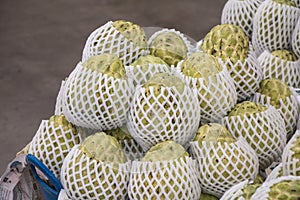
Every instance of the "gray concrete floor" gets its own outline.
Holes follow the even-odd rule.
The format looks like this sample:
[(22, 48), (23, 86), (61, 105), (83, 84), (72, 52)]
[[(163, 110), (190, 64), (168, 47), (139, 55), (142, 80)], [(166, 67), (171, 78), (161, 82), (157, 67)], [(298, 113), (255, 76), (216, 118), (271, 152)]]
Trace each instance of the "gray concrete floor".
[(0, 115), (0, 141), (0, 175), (4, 172), (8, 163), (14, 158), (16, 153), (32, 139), (42, 119), (47, 119), (53, 114), (56, 97), (61, 82), (72, 70), (80, 59), (84, 44), (88, 36), (94, 29), (110, 20), (123, 19), (129, 20), (146, 27), (152, 26), (174, 28), (190, 36), (196, 40), (200, 39), (215, 25), (220, 23), (222, 9), (226, 0), (135, 0), (74, 0), (54, 1), (46, 0), (42, 1), (32, 0), (0, 0), (0, 104), (1, 108)]

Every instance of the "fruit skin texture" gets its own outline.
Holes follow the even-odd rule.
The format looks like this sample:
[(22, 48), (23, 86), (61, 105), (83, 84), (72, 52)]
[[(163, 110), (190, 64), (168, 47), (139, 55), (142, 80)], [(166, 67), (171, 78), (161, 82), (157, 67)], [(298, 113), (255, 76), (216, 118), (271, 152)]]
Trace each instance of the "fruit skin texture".
[(182, 157), (183, 159), (185, 156), (189, 156), (188, 152), (186, 152), (184, 148), (180, 145), (173, 141), (169, 140), (168, 141), (162, 142), (155, 145), (148, 150), (145, 155), (141, 160), (143, 162), (156, 162), (161, 161), (159, 162), (168, 161), (173, 161)]
[(212, 195), (204, 193), (202, 193), (199, 200), (217, 200), (220, 199)]
[(103, 132), (98, 132), (86, 138), (80, 146), (80, 150), (88, 157), (107, 164), (113, 163), (117, 164), (124, 163), (126, 162), (126, 158), (124, 154), (121, 146), (118, 142), (117, 139), (112, 136), (108, 135)]
[(224, 142), (231, 143), (236, 142), (236, 138), (235, 140), (233, 136), (223, 125), (216, 123), (209, 123), (204, 125), (203, 125), (199, 128), (197, 133), (194, 139), (194, 141), (198, 141), (199, 145), (201, 146), (203, 141), (208, 142)]
[(247, 36), (239, 26), (228, 24), (221, 24), (223, 25), (218, 25), (212, 28), (210, 31), (205, 37), (201, 46), (201, 49), (210, 54), (225, 61), (229, 60), (233, 63), (235, 63), (239, 60), (244, 61), (248, 57), (249, 49), (249, 39)]
[(159, 57), (158, 57), (151, 55), (146, 55), (144, 56), (140, 56), (137, 60), (130, 64), (132, 66), (140, 66), (144, 67), (142, 66), (148, 67), (150, 63), (151, 64), (161, 64), (166, 65), (167, 63)]
[(260, 93), (269, 97), (270, 97), (270, 104), (276, 108), (277, 110), (280, 106), (280, 99), (284, 102), (287, 100), (284, 100), (292, 95), (292, 91), (291, 90), (287, 84), (277, 79), (265, 79), (260, 83), (260, 87), (258, 91)]
[(277, 57), (282, 60), (289, 61), (293, 62), (298, 60), (297, 56), (291, 51), (289, 50), (284, 49), (280, 50), (276, 50), (271, 52), (271, 56), (272, 55), (276, 57)]
[(113, 22), (113, 27), (114, 27), (127, 39), (132, 42), (134, 47), (140, 47), (145, 48), (147, 45), (146, 36), (144, 31), (140, 26), (129, 21), (122, 20), (118, 20)]
[(256, 184), (249, 184), (245, 187), (242, 189), (243, 195), (242, 193), (242, 198), (243, 196), (245, 200), (250, 200), (252, 195), (254, 194), (257, 189), (258, 188), (262, 185), (258, 183)]
[(272, 0), (275, 2), (279, 4), (286, 5), (294, 7), (296, 7), (296, 6), (295, 2), (294, 2), (290, 0)]
[(218, 62), (218, 60), (214, 57), (206, 53), (202, 52), (197, 52), (190, 55), (185, 59), (184, 60), (181, 65), (181, 70), (184, 75), (189, 76), (195, 78), (202, 78), (206, 79), (210, 76), (212, 76), (221, 72), (222, 71), (222, 67)]
[(290, 200), (298, 200), (300, 196), (300, 180), (289, 181), (285, 180), (287, 181), (282, 181), (276, 184), (274, 184), (271, 188), (270, 186), (270, 190), (268, 193), (268, 200), (275, 200), (279, 199)]
[(178, 62), (182, 60), (186, 57), (188, 52), (188, 48), (183, 39), (177, 34), (173, 32), (164, 32), (159, 34), (153, 39), (149, 45), (150, 54), (159, 57), (165, 61), (170, 67), (172, 65), (176, 66)]
[(233, 110), (228, 114), (229, 117), (234, 116), (239, 116), (244, 117), (244, 115), (248, 116), (252, 114), (254, 114), (268, 110), (267, 109), (267, 107), (263, 106), (263, 105), (248, 101), (244, 101), (244, 102), (237, 104)]
[(123, 64), (119, 58), (115, 55), (113, 54), (105, 53), (103, 54), (90, 57), (87, 61), (82, 64), (82, 66), (88, 68), (92, 70), (100, 73), (105, 74), (109, 77), (112, 77), (118, 79), (123, 79), (126, 77), (126, 73), (125, 68)]

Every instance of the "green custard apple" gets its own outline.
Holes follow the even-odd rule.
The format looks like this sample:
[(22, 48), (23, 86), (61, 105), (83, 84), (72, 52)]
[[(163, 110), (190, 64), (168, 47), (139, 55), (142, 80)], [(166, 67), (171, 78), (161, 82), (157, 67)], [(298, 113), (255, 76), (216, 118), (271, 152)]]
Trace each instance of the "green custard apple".
[(87, 137), (79, 147), (69, 153), (68, 158), (64, 164), (62, 170), (62, 183), (69, 196), (74, 199), (121, 199), (126, 196), (127, 192), (126, 182), (129, 177), (124, 174), (128, 173), (120, 166), (125, 165), (127, 161), (122, 148), (117, 139), (103, 132), (98, 132)]
[(253, 180), (256, 176), (258, 172), (258, 159), (254, 152), (251, 153), (251, 148), (245, 142), (241, 143), (236, 139), (233, 136), (223, 125), (216, 123), (210, 123), (201, 126), (195, 138), (196, 144), (192, 142), (192, 150), (194, 158), (198, 161), (199, 172), (200, 176), (199, 179), (202, 191), (220, 198), (226, 191), (236, 184), (245, 180), (249, 179)]
[(140, 162), (133, 163), (133, 167), (138, 166), (140, 171), (134, 171), (131, 175), (129, 187), (129, 195), (130, 199), (161, 199), (165, 200), (170, 199), (198, 199), (201, 192), (193, 166), (189, 164), (190, 162), (189, 153), (179, 144), (170, 140), (158, 143), (150, 148)]
[(294, 1), (288, 0), (272, 0), (275, 2), (279, 4), (285, 5), (289, 6), (296, 7), (296, 3)]
[(170, 69), (167, 63), (162, 60), (161, 58), (151, 55), (147, 55), (145, 56), (141, 56), (134, 62), (129, 65), (134, 68), (132, 70), (133, 74), (134, 82), (135, 85), (139, 84), (143, 84), (149, 80), (155, 73), (163, 72), (167, 72), (171, 70)]
[(81, 139), (74, 125), (68, 121), (64, 115), (52, 115), (48, 121), (42, 122), (39, 129), (33, 139), (29, 147), (29, 152), (35, 156), (39, 159), (53, 172), (56, 177), (59, 177), (61, 167), (65, 158), (72, 147), (80, 143)]
[(223, 69), (221, 65), (215, 57), (209, 54), (202, 52), (191, 53), (179, 66), (182, 75), (187, 84), (191, 87), (197, 89), (198, 95), (199, 107), (201, 111), (202, 116), (201, 123), (204, 124), (208, 122), (213, 122), (217, 121), (226, 115), (228, 111), (230, 111), (236, 103), (237, 99), (237, 96), (235, 88), (231, 90), (229, 89), (233, 87), (233, 82), (229, 75), (224, 74)]
[(159, 57), (164, 60), (167, 64), (171, 66), (172, 65), (176, 66), (178, 62), (182, 60), (187, 56), (188, 52), (188, 47), (187, 45), (181, 36), (175, 32), (169, 31), (165, 31), (167, 32), (162, 32), (157, 35), (151, 41), (149, 45), (150, 54)]
[(202, 192), (199, 200), (218, 200), (220, 199), (210, 194), (203, 193)]
[(258, 156), (260, 164), (260, 168), (263, 169), (267, 168), (271, 163), (277, 160), (282, 153), (285, 144), (286, 138), (286, 133), (284, 129), (284, 122), (280, 115), (281, 114), (272, 107), (268, 107), (261, 104), (248, 101), (244, 101), (244, 102), (237, 104), (233, 110), (223, 119), (223, 123), (230, 132), (236, 137), (243, 137), (252, 148), (254, 149)]
[(298, 129), (289, 141), (284, 150), (282, 157), (283, 174), (287, 176), (287, 175), (300, 176), (300, 132)]

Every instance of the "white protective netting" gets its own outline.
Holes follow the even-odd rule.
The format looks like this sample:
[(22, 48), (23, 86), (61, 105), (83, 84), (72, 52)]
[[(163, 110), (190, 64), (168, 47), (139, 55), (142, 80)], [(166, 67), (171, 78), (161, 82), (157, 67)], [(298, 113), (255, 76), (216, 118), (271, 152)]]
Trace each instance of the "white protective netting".
[(236, 25), (242, 28), (242, 30), (246, 33), (249, 38), (251, 38), (252, 34), (253, 20), (255, 14), (259, 6), (264, 0), (246, 0), (242, 1), (238, 0), (228, 0), (224, 7), (222, 11), (221, 22), (223, 24), (231, 24)]
[(300, 130), (300, 116), (299, 114), (297, 126), (297, 130)]
[(126, 65), (130, 64), (140, 56), (147, 54), (147, 51), (141, 47), (134, 47), (133, 43), (122, 35), (122, 34), (113, 27), (112, 23), (114, 22), (110, 21), (93, 31), (89, 36), (85, 44), (82, 55), (82, 63), (92, 56), (99, 55), (105, 53), (112, 53), (118, 56), (122, 61)]
[(199, 179), (202, 191), (220, 198), (225, 192), (233, 186), (245, 180), (254, 180), (258, 174), (259, 168), (258, 158), (254, 151), (243, 139), (239, 138), (236, 142), (232, 143), (222, 142), (214, 143), (216, 142), (203, 142), (201, 147), (198, 142), (191, 142), (191, 153), (193, 158), (197, 161), (198, 165), (197, 167), (199, 175)]
[(73, 132), (71, 128), (66, 130), (62, 125), (56, 126), (55, 127), (54, 122), (49, 123), (49, 120), (42, 120), (38, 130), (37, 131), (30, 144), (28, 153), (32, 154), (48, 167), (51, 172), (58, 178), (59, 178), (61, 167), (65, 158), (72, 147), (76, 145), (81, 143), (82, 140), (79, 134)]
[[(286, 181), (299, 181), (300, 179), (300, 177), (298, 176), (283, 176), (269, 181), (265, 181), (262, 185), (261, 188), (260, 186), (252, 196), (250, 200), (269, 200), (269, 196), (270, 188), (275, 185), (279, 183), (279, 182)], [(283, 188), (279, 188), (282, 189), (284, 191), (285, 189)], [(286, 198), (288, 197), (286, 196), (285, 196)]]
[(123, 149), (123, 151), (127, 159), (132, 161), (137, 160), (143, 157), (144, 155), (144, 153), (142, 147), (133, 139), (128, 139), (120, 141), (119, 142)]
[(172, 70), (171, 69), (168, 65), (160, 64), (148, 64), (150, 65), (140, 66), (141, 65), (133, 66), (125, 66), (127, 76), (133, 79), (133, 83), (135, 86), (143, 84), (149, 80), (154, 74), (163, 72), (167, 73), (171, 73)]
[[(300, 60), (300, 16), (298, 20), (298, 21), (293, 33), (292, 40), (292, 47), (293, 51), (298, 57)], [(299, 5), (300, 7), (300, 2)]]
[(294, 2), (295, 2), (296, 5), (299, 9), (300, 7), (300, 0), (290, 0)]
[(198, 128), (200, 120), (200, 110), (198, 104), (198, 100), (193, 90), (186, 85), (182, 93), (177, 90), (175, 86), (171, 87), (160, 87), (160, 93), (156, 96), (156, 92), (154, 87), (149, 87), (148, 92), (143, 86), (138, 86), (135, 92), (129, 113), (127, 123), (127, 127), (133, 138), (137, 141), (144, 151), (146, 151), (151, 147), (159, 142), (168, 140), (172, 140), (184, 146), (191, 140), (194, 138)]
[(249, 180), (244, 180), (246, 181), (243, 181), (233, 186), (224, 193), (220, 199), (221, 200), (244, 200), (246, 199), (242, 196), (243, 194), (243, 193), (242, 189), (246, 187), (249, 183)]
[(196, 90), (199, 103), (198, 108), (201, 112), (201, 123), (203, 124), (211, 122), (218, 122), (221, 118), (225, 117), (230, 110), (234, 107), (237, 102), (237, 94), (234, 82), (228, 72), (225, 66), (220, 73), (208, 77), (208, 79), (200, 78), (193, 78), (189, 76), (184, 75), (181, 70), (182, 61), (178, 63), (176, 73), (185, 81), (186, 85), (188, 85)]
[(300, 87), (300, 78), (299, 80), (300, 74), (300, 59), (296, 61), (289, 61), (283, 60), (271, 54), (269, 51), (265, 50), (258, 58), (258, 61), (261, 67), (263, 76), (263, 79), (272, 78), (276, 78), (284, 82), (288, 85), (292, 87), (296, 87), (296, 88)]
[[(287, 138), (290, 138), (294, 133), (296, 129), (298, 117), (299, 115), (299, 106), (295, 95), (294, 94), (290, 96), (279, 100), (280, 104), (279, 108), (274, 108), (279, 112), (281, 116), (284, 121), (286, 131), (287, 135)], [(262, 94), (258, 93), (254, 93), (256, 94), (253, 97), (253, 102), (259, 103), (264, 105), (271, 106), (270, 102), (271, 98)]]
[(198, 180), (198, 175), (196, 171), (196, 163), (193, 159), (189, 157), (185, 157), (173, 161), (155, 162), (146, 162), (134, 161), (132, 164), (128, 189), (129, 198), (133, 200), (140, 199), (146, 200), (151, 199), (172, 200), (170, 199), (183, 200), (190, 200), (199, 199), (201, 194), (201, 189)]
[(83, 67), (80, 61), (65, 83), (63, 99), (63, 112), (68, 120), (77, 126), (97, 130), (107, 130), (114, 129), (123, 125), (126, 120), (126, 116), (130, 106), (131, 97), (133, 92), (133, 88), (130, 79), (116, 79), (112, 77), (108, 77), (106, 74), (98, 73), (90, 69)]
[(300, 14), (300, 9), (290, 6), (282, 4), (277, 3), (272, 0), (265, 0), (259, 7), (254, 17), (253, 22), (253, 27), (252, 40), (256, 55), (260, 55), (264, 50), (269, 50), (271, 51), (281, 49), (290, 49), (291, 45), (292, 34), (297, 22), (297, 20)]
[[(296, 176), (300, 176), (300, 155), (299, 151), (300, 143), (300, 130), (297, 130), (286, 146), (283, 152), (282, 157), (283, 171), (283, 175), (287, 176), (290, 175)], [(298, 149), (298, 150), (295, 149), (299, 148)], [(299, 152), (294, 152), (297, 151)]]
[(255, 151), (258, 156), (260, 165), (260, 169), (266, 169), (272, 162), (277, 161), (280, 157), (282, 153), (287, 140), (286, 136), (286, 132), (283, 119), (281, 118), (280, 113), (273, 108), (275, 107), (269, 106), (266, 111), (254, 114), (249, 115), (238, 116), (234, 116), (226, 117), (222, 119), (222, 123), (236, 138), (243, 137), (247, 142)]
[(66, 191), (63, 189), (62, 188), (60, 192), (57, 200), (70, 200), (72, 199), (68, 197)]
[(63, 98), (65, 83), (67, 81), (63, 80), (62, 80), (60, 88), (56, 99), (55, 110), (55, 115), (59, 115), (63, 114), (63, 106), (62, 108), (63, 101), (62, 96)]
[(188, 55), (194, 52), (195, 50), (194, 46), (193, 45), (189, 39), (182, 33), (181, 32), (174, 29), (169, 29), (165, 28), (163, 29), (158, 31), (151, 35), (149, 39), (148, 40), (148, 46), (150, 46), (150, 45), (155, 38), (160, 34), (165, 33), (174, 33), (180, 37), (183, 41), (185, 44), (187, 48), (187, 55)]
[(265, 182), (266, 181), (267, 182), (269, 181), (280, 177), (283, 176), (283, 166), (281, 162), (280, 164), (275, 167), (269, 174), (266, 178)]
[(254, 56), (252, 51), (252, 47), (250, 47), (248, 58), (246, 58), (244, 62), (240, 61), (233, 63), (229, 60), (225, 62), (224, 62), (220, 60), (219, 61), (222, 65), (227, 66), (227, 69), (234, 82), (236, 89), (238, 97), (238, 101), (242, 101), (250, 98), (256, 91), (259, 87), (259, 83), (261, 82), (262, 78), (262, 73), (261, 68), (257, 60)]
[(130, 170), (130, 162), (123, 164), (113, 165), (115, 164), (106, 164), (102, 162), (91, 159), (87, 157), (80, 151), (79, 146), (75, 146), (70, 152), (66, 158), (63, 164), (61, 172), (61, 182), (63, 186), (66, 191), (67, 195), (73, 199), (125, 199), (127, 196), (127, 190), (129, 178)]

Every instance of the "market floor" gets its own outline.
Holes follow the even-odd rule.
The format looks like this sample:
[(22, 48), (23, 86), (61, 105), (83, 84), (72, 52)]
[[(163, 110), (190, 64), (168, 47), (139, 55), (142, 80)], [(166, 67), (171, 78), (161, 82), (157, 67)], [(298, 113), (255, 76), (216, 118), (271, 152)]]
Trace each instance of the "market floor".
[(125, 19), (139, 24), (144, 27), (159, 27), (174, 28), (197, 40), (201, 39), (213, 26), (220, 23), (222, 10), (226, 0), (191, 0), (187, 1), (177, 0), (91, 0), (87, 1), (81, 0), (49, 1), (21, 0), (8, 1), (0, 0), (0, 104), (1, 108), (0, 115), (0, 142), (0, 176), (4, 171), (8, 163), (14, 158), (16, 153), (26, 145), (32, 138), (37, 130), (41, 120), (46, 119), (53, 115), (56, 98), (61, 82), (72, 70), (81, 58), (82, 49), (89, 34), (96, 28), (110, 20)]

